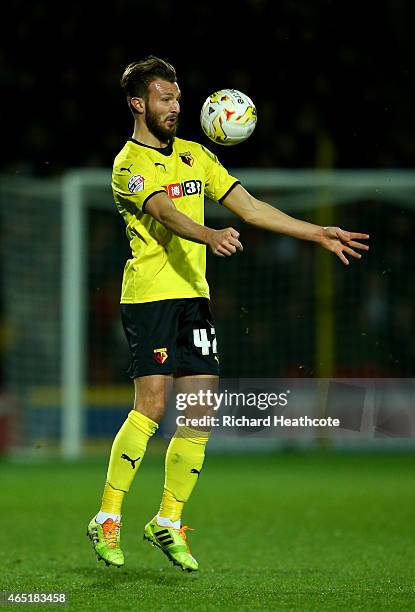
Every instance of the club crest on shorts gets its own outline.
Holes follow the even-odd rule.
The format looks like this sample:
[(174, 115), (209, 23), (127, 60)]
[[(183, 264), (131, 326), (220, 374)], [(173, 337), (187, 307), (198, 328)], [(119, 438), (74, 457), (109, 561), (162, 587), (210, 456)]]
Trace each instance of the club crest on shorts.
[(128, 182), (128, 188), (131, 193), (135, 193), (140, 191), (144, 189), (144, 177), (141, 175), (135, 175), (131, 176)]
[(153, 350), (153, 357), (158, 363), (162, 364), (167, 360), (168, 356), (167, 348), (159, 348)]

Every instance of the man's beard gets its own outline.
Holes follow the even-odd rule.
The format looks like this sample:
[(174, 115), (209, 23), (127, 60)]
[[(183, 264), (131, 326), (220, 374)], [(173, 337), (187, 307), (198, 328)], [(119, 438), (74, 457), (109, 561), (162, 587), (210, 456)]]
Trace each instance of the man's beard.
[(158, 139), (162, 142), (166, 143), (175, 136), (177, 129), (178, 123), (177, 118), (175, 123), (170, 128), (160, 123), (158, 116), (154, 113), (147, 107), (146, 108), (145, 119), (147, 127), (152, 134)]

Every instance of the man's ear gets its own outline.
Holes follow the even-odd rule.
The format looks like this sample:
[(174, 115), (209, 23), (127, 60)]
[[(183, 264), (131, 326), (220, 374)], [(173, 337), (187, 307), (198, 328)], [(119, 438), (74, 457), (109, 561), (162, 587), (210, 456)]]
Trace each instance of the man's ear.
[(134, 112), (140, 114), (144, 113), (144, 102), (143, 98), (139, 97), (134, 97), (130, 99), (130, 106), (133, 111)]

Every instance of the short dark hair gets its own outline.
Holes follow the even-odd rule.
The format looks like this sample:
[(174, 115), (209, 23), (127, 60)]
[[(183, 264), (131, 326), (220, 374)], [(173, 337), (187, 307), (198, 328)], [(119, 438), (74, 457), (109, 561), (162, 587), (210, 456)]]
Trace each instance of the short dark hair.
[(173, 83), (177, 80), (175, 68), (169, 63), (155, 56), (151, 55), (139, 61), (131, 63), (126, 67), (120, 81), (121, 86), (127, 97), (128, 103), (134, 97), (142, 97), (147, 99), (148, 95), (148, 87), (151, 82), (158, 78)]

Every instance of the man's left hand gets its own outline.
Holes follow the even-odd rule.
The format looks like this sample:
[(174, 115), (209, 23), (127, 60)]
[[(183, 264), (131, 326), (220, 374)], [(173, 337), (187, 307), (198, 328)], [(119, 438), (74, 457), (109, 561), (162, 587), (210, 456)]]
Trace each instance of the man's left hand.
[(354, 249), (369, 251), (369, 246), (356, 240), (365, 240), (369, 238), (369, 234), (345, 231), (338, 227), (323, 227), (321, 233), (317, 242), (324, 248), (336, 254), (345, 265), (349, 265), (349, 260), (346, 258), (345, 253), (357, 259), (359, 259), (363, 256)]

